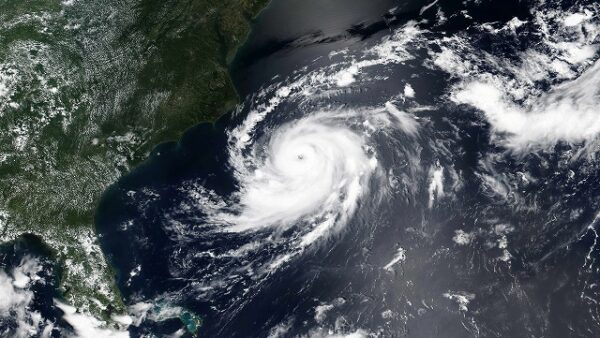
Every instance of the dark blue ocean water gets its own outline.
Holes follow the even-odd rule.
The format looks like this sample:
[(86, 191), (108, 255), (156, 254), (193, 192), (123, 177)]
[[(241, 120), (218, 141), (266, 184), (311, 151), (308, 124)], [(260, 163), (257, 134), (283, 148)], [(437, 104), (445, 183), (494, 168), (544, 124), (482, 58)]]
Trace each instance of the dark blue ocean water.
[[(317, 0), (275, 0), (264, 10), (256, 20), (247, 41), (240, 49), (230, 68), (236, 87), (242, 96), (250, 95), (269, 82), (275, 77), (284, 78), (292, 72), (308, 65), (327, 65), (327, 56), (330, 52), (342, 50), (346, 48), (356, 52), (365, 46), (360, 41), (373, 40), (390, 33), (393, 29), (411, 20), (422, 22), (426, 27), (449, 34), (466, 30), (476, 22), (486, 22), (507, 21), (515, 17), (526, 19), (531, 16), (529, 12), (529, 2), (516, 0), (472, 2), (466, 1), (441, 0), (435, 2), (446, 14), (448, 19), (444, 24), (433, 27), (437, 22), (437, 6), (420, 14), (424, 6), (432, 4), (434, 0), (356, 0), (352, 1), (334, 0), (325, 2)], [(472, 19), (467, 19), (457, 14), (466, 9)]]
[[(17, 292), (29, 293), (30, 292), (34, 295), (33, 300), (29, 303), (27, 312), (37, 312), (46, 320), (54, 325), (56, 328), (50, 331), (50, 337), (61, 337), (60, 327), (65, 328), (69, 327), (67, 323), (62, 319), (62, 312), (55, 307), (53, 299), (61, 299), (57, 286), (61, 276), (60, 266), (56, 263), (54, 254), (49, 248), (42, 243), (41, 239), (33, 235), (25, 235), (10, 243), (0, 246), (0, 268), (4, 273), (9, 274), (10, 281), (12, 281), (12, 271), (21, 265), (34, 260), (38, 261), (41, 269), (37, 275), (37, 277), (41, 278), (42, 282), (33, 282), (23, 290)], [(10, 313), (3, 313), (0, 323), (0, 333), (14, 332), (18, 326), (19, 318)], [(8, 290), (4, 290), (6, 295), (9, 296)], [(42, 323), (42, 328), (46, 326), (46, 323)], [(4, 298), (3, 302), (8, 301)], [(6, 311), (13, 311), (9, 309)]]
[[(452, 80), (441, 72), (423, 66), (421, 58), (387, 67), (386, 79), (336, 95), (333, 104), (348, 107), (376, 105), (402, 91), (408, 79), (415, 90), (417, 103), (439, 107), (420, 111), (419, 116), (430, 127), (415, 144), (399, 135), (394, 144), (382, 142), (379, 159), (385, 168), (401, 168), (403, 164), (396, 147), (418, 149), (420, 164), (428, 168), (438, 162), (459, 172), (464, 181), (460, 196), (432, 211), (419, 201), (427, 199), (427, 177), (410, 177), (422, 187), (412, 199), (392, 198), (377, 206), (376, 217), (358, 217), (329, 244), (306, 253), (253, 288), (251, 294), (244, 294), (244, 280), (211, 299), (200, 298), (197, 291), (199, 274), (216, 269), (208, 257), (197, 257), (189, 261), (190, 253), (225, 249), (249, 241), (242, 233), (214, 237), (203, 232), (202, 209), (180, 212), (187, 182), (194, 181), (222, 196), (230, 196), (238, 188), (228, 161), (226, 130), (241, 123), (247, 111), (225, 115), (217, 123), (193, 126), (179, 142), (159, 145), (146, 162), (111, 187), (105, 194), (97, 211), (96, 222), (102, 248), (118, 273), (118, 285), (129, 304), (171, 295), (170, 300), (204, 318), (198, 337), (265, 337), (274, 326), (294, 318), (289, 333), (307, 333), (314, 324), (314, 307), (342, 295), (345, 303), (333, 311), (353, 327), (380, 328), (382, 336), (439, 337), (492, 336), (515, 337), (535, 336), (564, 337), (574, 330), (581, 336), (600, 332), (593, 320), (588, 303), (579, 301), (583, 286), (598, 281), (598, 271), (581, 272), (580, 266), (598, 255), (595, 232), (587, 228), (596, 215), (588, 202), (599, 194), (599, 185), (572, 186), (565, 172), (551, 173), (562, 164), (560, 153), (566, 145), (558, 145), (555, 152), (499, 160), (497, 170), (502, 173), (525, 169), (542, 179), (523, 188), (523, 195), (538, 201), (538, 211), (516, 211), (484, 192), (476, 179), (479, 161), (485, 153), (501, 152), (490, 140), (490, 126), (471, 109), (438, 106)], [(527, 1), (484, 1), (475, 6), (474, 2), (438, 1), (449, 19), (443, 26), (434, 26), (436, 11), (419, 12), (430, 1), (317, 1), (275, 0), (256, 20), (251, 36), (230, 68), (239, 94), (251, 101), (255, 92), (271, 83), (281, 81), (300, 68), (317, 69), (330, 63), (329, 53), (347, 48), (350, 54), (362, 50), (410, 20), (416, 20), (440, 34), (469, 32), (473, 23), (507, 21), (515, 17), (528, 19)], [(476, 232), (490, 227), (489, 218), (500, 224), (513, 224), (516, 229), (508, 234), (490, 234), (492, 239), (457, 248), (451, 240), (457, 229)], [(130, 329), (134, 337), (148, 332), (170, 334), (182, 326), (177, 318), (157, 323), (149, 321)], [(439, 297), (453, 290), (474, 290), (477, 296), (468, 303), (477, 316), (469, 316), (456, 307), (456, 301)], [(397, 248), (408, 248), (411, 258), (391, 275), (380, 268)], [(503, 250), (493, 247), (498, 236), (505, 236), (511, 247), (511, 264), (496, 263)], [(282, 114), (274, 113), (268, 125), (276, 127), (290, 118), (282, 112), (298, 113), (294, 102), (280, 106)], [(442, 158), (431, 149), (436, 141), (447, 141), (450, 157)], [(569, 221), (568, 209), (580, 208), (579, 222)], [(397, 317), (390, 319), (382, 315), (389, 307), (399, 311)], [(182, 238), (173, 229), (180, 226), (192, 231)], [(471, 19), (451, 15), (468, 8)], [(586, 172), (590, 182), (598, 182), (598, 172)], [(498, 42), (481, 39), (482, 49)], [(368, 199), (362, 202), (364, 209), (376, 204)], [(426, 58), (428, 50), (416, 51)], [(577, 172), (577, 162), (568, 167)], [(129, 273), (140, 268), (133, 279)], [(560, 204), (566, 194), (568, 203)]]
[[(319, 325), (347, 334), (360, 327), (382, 337), (600, 337), (600, 273), (596, 263), (600, 255), (597, 206), (600, 193), (600, 171), (586, 158), (566, 162), (565, 157), (576, 146), (559, 143), (551, 149), (518, 157), (507, 155), (491, 141), (490, 124), (474, 109), (447, 105), (445, 94), (454, 79), (422, 63), (430, 51), (438, 52), (439, 46), (414, 51), (416, 59), (384, 67), (380, 80), (359, 88), (351, 87), (314, 103), (314, 107), (332, 106), (349, 108), (379, 106), (402, 91), (408, 81), (416, 91), (415, 103), (432, 107), (416, 112), (424, 128), (417, 141), (395, 133), (392, 141), (382, 137), (378, 143), (378, 160), (390, 173), (399, 174), (406, 165), (405, 152), (418, 151), (419, 165), (426, 169), (438, 165), (455, 170), (461, 178), (460, 193), (429, 209), (426, 176), (405, 176), (420, 188), (408, 197), (400, 193), (381, 202), (368, 197), (360, 201), (361, 210), (341, 233), (298, 257), (260, 282), (239, 275), (227, 290), (211, 297), (201, 296), (199, 280), (220, 268), (211, 258), (193, 253), (220, 252), (252, 241), (250, 235), (233, 233), (216, 236), (203, 225), (204, 208), (181, 210), (193, 181), (225, 198), (239, 190), (228, 157), (226, 131), (242, 123), (257, 92), (292, 75), (328, 66), (334, 59), (328, 55), (346, 49), (349, 55), (361, 52), (411, 20), (441, 36), (477, 33), (476, 24), (505, 22), (515, 17), (525, 21), (532, 18), (529, 1), (470, 1), (438, 0), (432, 9), (421, 12), (432, 0), (274, 0), (253, 23), (253, 30), (230, 67), (234, 83), (246, 105), (236, 114), (226, 114), (217, 123), (192, 126), (179, 141), (158, 145), (146, 162), (106, 190), (95, 216), (101, 246), (117, 274), (118, 285), (127, 303), (153, 302), (155, 308), (180, 307), (202, 318), (197, 337), (266, 337), (278, 324), (288, 328), (289, 337), (308, 333)], [(36, 311), (57, 327), (68, 328), (52, 301), (61, 296), (57, 286), (61, 275), (52, 253), (34, 236), (27, 236), (0, 247), (0, 269), (10, 271), (28, 257), (41, 261), (43, 268), (39, 275), (45, 282), (30, 287), (36, 296), (29, 311)], [(494, 168), (500, 177), (526, 171), (535, 179), (502, 200), (488, 194), (480, 184), (480, 160), (487, 154), (499, 155)], [(178, 315), (160, 320), (147, 320), (129, 329), (132, 336), (172, 334), (184, 326)], [(303, 114), (297, 102), (283, 103), (265, 124), (272, 129)], [(483, 35), (478, 46), (509, 57), (515, 41), (498, 41)], [(279, 253), (277, 248), (267, 248), (249, 257), (227, 263), (234, 267), (248, 259), (259, 262)], [(382, 270), (399, 247), (407, 250), (407, 260), (390, 271)], [(478, 236), (470, 245), (458, 246), (451, 240), (458, 229)], [(316, 323), (315, 308), (324, 304), (336, 304), (323, 322)], [(506, 240), (511, 257), (509, 263), (497, 260), (504, 253), (498, 242)], [(471, 297), (465, 290), (473, 293), (466, 311), (457, 306), (457, 296)], [(578, 1), (562, 1), (557, 9), (567, 9)], [(448, 20), (438, 25), (438, 7)], [(532, 210), (520, 209), (520, 203), (537, 206)], [(446, 156), (440, 156), (439, 145), (447, 147)], [(268, 237), (268, 230), (251, 236)], [(2, 321), (14, 330), (15, 321)], [(503, 232), (503, 225), (511, 225), (510, 231)], [(466, 9), (470, 17), (457, 14)], [(54, 329), (53, 338), (62, 334)]]

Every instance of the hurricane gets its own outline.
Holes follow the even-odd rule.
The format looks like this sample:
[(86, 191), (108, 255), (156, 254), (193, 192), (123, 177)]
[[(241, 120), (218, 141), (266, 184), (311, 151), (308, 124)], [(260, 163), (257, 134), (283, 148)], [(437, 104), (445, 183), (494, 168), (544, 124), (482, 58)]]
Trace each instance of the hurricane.
[[(302, 84), (306, 79), (302, 76), (293, 91), (279, 83), (265, 89), (259, 102), (249, 102), (249, 113), (241, 124), (227, 132), (227, 157), (235, 182), (234, 191), (224, 197), (204, 187), (194, 190), (201, 202), (190, 207), (206, 214), (202, 227), (212, 236), (236, 236), (240, 240), (238, 248), (231, 248), (224, 254), (215, 256), (211, 250), (207, 256), (231, 260), (252, 256), (263, 250), (275, 250), (269, 259), (259, 264), (257, 260), (252, 265), (252, 278), (256, 279), (279, 268), (305, 251), (329, 246), (357, 213), (364, 214), (383, 201), (393, 188), (397, 188), (387, 175), (389, 161), (380, 162), (377, 153), (396, 142), (392, 135), (401, 135), (408, 140), (414, 140), (418, 133), (419, 125), (416, 119), (388, 102), (380, 107), (356, 107), (352, 109), (330, 106), (321, 107), (317, 105), (306, 108), (306, 93)], [(269, 113), (279, 105), (283, 96), (287, 103), (298, 101), (297, 112), (274, 124)], [(414, 152), (399, 146), (397, 155), (408, 161)], [(326, 80), (322, 85), (327, 92), (330, 83)], [(262, 99), (272, 105), (260, 104)], [(233, 273), (222, 268), (221, 272)], [(337, 81), (333, 76), (329, 81)], [(266, 131), (257, 134), (256, 130)]]
[(256, 148), (251, 151), (254, 157), (264, 157), (264, 159), (247, 159), (250, 165), (257, 167), (251, 172), (246, 166), (237, 172), (240, 186), (239, 204), (242, 210), (231, 222), (238, 225), (228, 230), (240, 231), (272, 225), (289, 225), (302, 218), (324, 218), (326, 223), (344, 222), (352, 215), (360, 198), (367, 193), (369, 180), (373, 171), (378, 167), (375, 155), (368, 156), (364, 137), (343, 126), (336, 126), (334, 122), (328, 125), (327, 120), (317, 116), (303, 119), (278, 128), (270, 137), (268, 144), (264, 146), (264, 156)]
[(151, 151), (148, 161), (115, 184), (104, 197), (97, 217), (102, 246), (118, 273), (118, 282), (134, 322), (129, 328), (137, 336), (173, 331), (165, 314), (193, 312), (203, 319), (202, 335), (220, 337), (350, 337), (445, 336), (450, 337), (553, 336), (550, 331), (581, 336), (599, 332), (598, 283), (598, 141), (600, 133), (597, 121), (600, 23), (598, 3), (575, 1), (568, 6), (558, 1), (511, 2), (512, 7), (495, 1), (451, 2), (442, 0), (387, 8), (374, 23), (362, 22), (332, 33), (328, 29), (304, 30), (290, 38), (282, 38), (286, 27), (266, 38), (252, 36), (258, 47), (250, 51), (241, 83), (252, 84), (235, 109), (214, 123), (204, 123), (191, 128), (176, 142), (164, 144)]

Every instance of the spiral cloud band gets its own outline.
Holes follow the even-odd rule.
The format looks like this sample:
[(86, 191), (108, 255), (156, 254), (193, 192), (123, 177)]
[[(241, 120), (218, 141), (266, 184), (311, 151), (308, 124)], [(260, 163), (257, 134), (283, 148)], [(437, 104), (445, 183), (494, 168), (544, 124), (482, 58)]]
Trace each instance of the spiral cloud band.
[(239, 214), (224, 217), (231, 225), (227, 230), (236, 232), (260, 229), (267, 226), (280, 226), (287, 227), (299, 221), (303, 221), (314, 224), (320, 221), (331, 225), (338, 221), (345, 221), (355, 210), (358, 200), (368, 189), (368, 181), (377, 165), (375, 156), (367, 154), (363, 137), (345, 126), (328, 121), (322, 117), (314, 116), (293, 122), (281, 127), (272, 134), (266, 146), (262, 150), (254, 149), (256, 153), (260, 151), (264, 153), (251, 161), (257, 169), (240, 174)]

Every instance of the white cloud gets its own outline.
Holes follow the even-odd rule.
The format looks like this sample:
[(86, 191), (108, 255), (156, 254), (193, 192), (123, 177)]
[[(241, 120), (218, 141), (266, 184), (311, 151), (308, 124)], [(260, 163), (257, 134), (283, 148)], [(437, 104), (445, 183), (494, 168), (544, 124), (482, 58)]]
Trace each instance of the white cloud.
[(444, 196), (444, 190), (443, 183), (444, 177), (443, 172), (444, 174), (444, 169), (440, 167), (441, 168), (432, 168), (430, 171), (430, 184), (428, 188), (429, 196), (429, 207), (431, 208), (436, 199), (438, 199)]
[(288, 320), (284, 322), (277, 325), (271, 329), (268, 338), (279, 338), (286, 337), (286, 335), (291, 328), (292, 324), (292, 320)]
[(408, 98), (413, 98), (415, 95), (415, 91), (413, 88), (410, 84), (406, 84), (404, 90), (404, 96)]
[(55, 305), (64, 312), (63, 319), (73, 327), (76, 338), (96, 338), (100, 337), (107, 338), (129, 338), (129, 332), (108, 328), (105, 322), (99, 320), (90, 315), (77, 312), (76, 308), (56, 300), (55, 301)]
[(542, 2), (534, 11), (534, 19), (530, 22), (518, 22), (518, 28), (513, 20), (501, 28), (484, 30), (482, 34), (498, 35), (494, 38), (509, 38), (519, 40), (530, 35), (517, 33), (515, 28), (533, 30), (539, 38), (533, 44), (523, 41), (526, 48), (520, 49), (515, 48), (512, 58), (481, 50), (469, 36), (459, 34), (452, 37), (441, 38), (437, 42), (441, 52), (432, 53), (432, 65), (447, 72), (460, 81), (451, 89), (450, 98), (457, 103), (470, 105), (484, 112), (494, 131), (494, 141), (516, 151), (523, 152), (550, 147), (561, 141), (572, 143), (595, 142), (600, 133), (600, 124), (596, 107), (600, 102), (600, 64), (594, 61), (598, 55), (598, 39), (600, 35), (600, 23), (593, 11), (599, 10), (597, 5), (586, 8), (573, 8), (572, 12), (558, 11), (546, 8)]
[(428, 10), (436, 4), (439, 0), (434, 0), (434, 1), (430, 3), (427, 5), (423, 6), (420, 10), (419, 15), (422, 15)]
[(408, 134), (412, 136), (416, 135), (418, 131), (419, 125), (416, 120), (407, 113), (398, 109), (390, 102), (386, 102), (385, 107), (387, 111), (392, 116), (396, 119), (398, 128)]
[(15, 268), (9, 273), (0, 269), (0, 320), (14, 323), (15, 327), (10, 329), (2, 333), (17, 338), (23, 338), (33, 336), (38, 334), (42, 337), (49, 335), (53, 328), (53, 324), (43, 318), (39, 312), (33, 311), (30, 307), (35, 297), (34, 292), (29, 288), (34, 284), (44, 282), (37, 274), (43, 269), (40, 263), (36, 258), (25, 256), (19, 266)]
[(467, 245), (471, 243), (474, 238), (474, 234), (470, 233), (468, 233), (460, 229), (455, 231), (455, 234), (452, 239), (456, 244), (461, 245)]
[(322, 323), (326, 317), (328, 311), (329, 311), (334, 308), (334, 305), (330, 304), (324, 304), (317, 306), (315, 309), (315, 314), (314, 318), (317, 323)]
[(495, 132), (501, 135), (501, 142), (516, 150), (523, 150), (538, 146), (550, 146), (561, 140), (572, 142), (580, 142), (588, 140), (594, 140), (600, 133), (600, 118), (597, 108), (600, 103), (600, 62), (597, 63), (576, 79), (557, 86), (552, 90), (539, 96), (536, 100), (527, 105), (518, 104), (512, 101), (497, 81), (475, 81), (467, 84), (453, 95), (453, 101), (460, 103), (469, 104), (483, 111), (493, 127)]
[(369, 336), (368, 332), (361, 329), (358, 329), (352, 332), (344, 333), (336, 332), (332, 330), (321, 328), (317, 328), (312, 330), (306, 335), (298, 336), (298, 338), (365, 338)]
[(591, 18), (591, 14), (592, 13), (589, 12), (585, 13), (575, 13), (567, 15), (563, 20), (564, 25), (567, 26), (576, 26)]
[(248, 172), (243, 166), (238, 172), (238, 178), (241, 183), (239, 197), (240, 215), (221, 215), (222, 219), (231, 224), (229, 231), (241, 231), (256, 230), (267, 226), (276, 225), (288, 227), (298, 220), (323, 219), (339, 218), (345, 221), (354, 211), (359, 198), (367, 190), (367, 183), (377, 163), (364, 151), (365, 138), (343, 125), (336, 123), (330, 119), (327, 112), (300, 120), (281, 127), (271, 136), (269, 142), (263, 148), (266, 152), (264, 158), (250, 158), (256, 165), (254, 170)]
[(402, 262), (406, 260), (406, 251), (405, 249), (400, 247), (393, 258), (389, 263), (384, 266), (384, 269), (389, 271), (393, 271), (393, 266), (400, 262)]
[(359, 72), (359, 68), (355, 65), (354, 65), (350, 67), (342, 70), (335, 75), (336, 81), (337, 86), (342, 87), (348, 86), (349, 85), (355, 82), (355, 78), (358, 74)]
[(461, 291), (453, 292), (449, 291), (449, 292), (443, 294), (444, 297), (454, 301), (456, 302), (459, 308), (459, 310), (464, 312), (468, 311), (468, 306), (470, 302), (474, 299), (475, 299), (475, 294), (467, 292)]

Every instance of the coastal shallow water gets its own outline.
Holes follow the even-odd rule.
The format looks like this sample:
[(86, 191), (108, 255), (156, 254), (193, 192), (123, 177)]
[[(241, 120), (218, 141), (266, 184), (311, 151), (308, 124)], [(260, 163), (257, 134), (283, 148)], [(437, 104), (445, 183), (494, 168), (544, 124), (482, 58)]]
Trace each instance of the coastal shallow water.
[[(385, 4), (363, 13), (360, 1), (336, 22), (326, 8), (300, 8), (299, 2), (275, 2), (257, 20), (255, 30), (233, 66), (235, 80), (245, 100), (238, 110), (215, 123), (192, 127), (179, 142), (158, 146), (148, 161), (108, 190), (96, 216), (104, 252), (118, 271), (120, 288), (132, 310), (143, 308), (145, 319), (129, 328), (134, 335), (180, 331), (181, 316), (160, 316), (165, 303), (203, 318), (198, 335), (235, 337), (420, 336), (564, 336), (572, 332), (582, 336), (599, 333), (597, 281), (598, 162), (593, 155), (594, 136), (579, 138), (556, 130), (577, 120), (552, 124), (551, 112), (566, 98), (581, 110), (570, 112), (585, 117), (596, 96), (575, 96), (570, 89), (590, 87), (595, 71), (596, 53), (582, 53), (597, 41), (597, 21), (590, 16), (571, 27), (572, 15), (599, 10), (593, 3), (572, 4), (568, 13), (558, 2), (498, 7), (498, 1), (458, 4), (453, 2), (415, 2), (409, 11)], [(296, 19), (305, 26), (275, 29)], [(511, 123), (516, 120), (527, 123), (527, 134)], [(577, 59), (570, 54), (576, 49), (589, 58)], [(570, 50), (556, 41), (568, 41)], [(304, 14), (315, 20), (299, 20)]]

